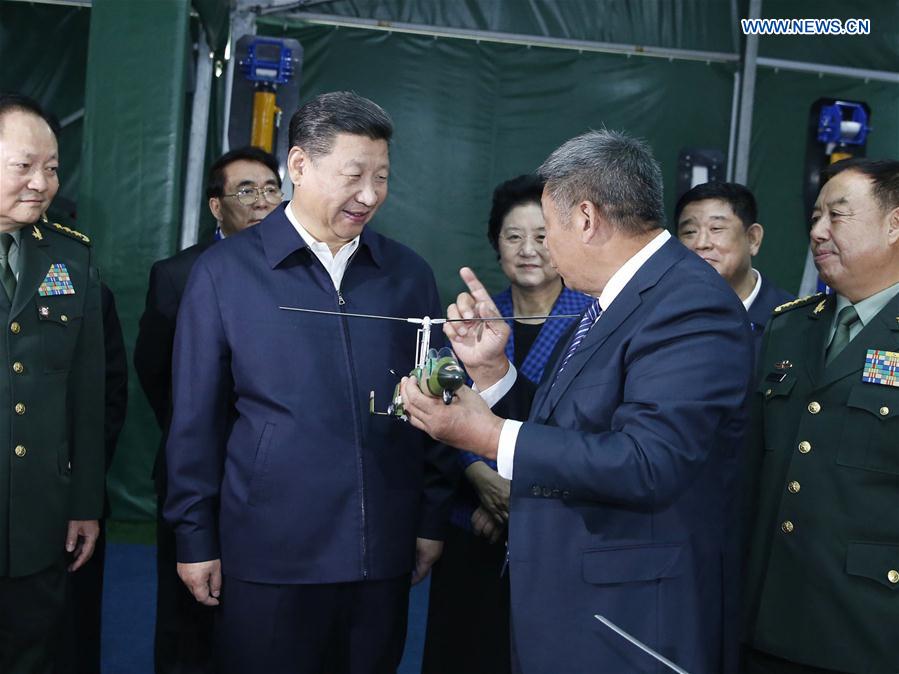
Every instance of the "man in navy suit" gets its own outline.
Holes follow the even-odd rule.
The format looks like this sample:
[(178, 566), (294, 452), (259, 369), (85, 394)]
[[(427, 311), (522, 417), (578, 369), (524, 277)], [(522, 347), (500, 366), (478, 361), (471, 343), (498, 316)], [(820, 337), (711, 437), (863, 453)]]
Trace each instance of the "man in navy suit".
[[(179, 575), (200, 603), (220, 607), (218, 658), (223, 672), (359, 673), (395, 672), (403, 653), (410, 582), (423, 578), (442, 550), (442, 529), (450, 490), (437, 467), (438, 458), (454, 463), (455, 457), (406, 424), (367, 412), (370, 389), (382, 400), (389, 399), (396, 382), (389, 370), (407, 368), (417, 329), (410, 323), (339, 316), (348, 313), (403, 317), (441, 315), (433, 271), (415, 252), (366, 226), (387, 197), (392, 121), (378, 105), (350, 92), (322, 94), (305, 104), (291, 119), (288, 165), (294, 196), (258, 224), (209, 248), (195, 263), (178, 314), (173, 372), (173, 414), (167, 450), (169, 488), (165, 516), (175, 527)], [(339, 313), (334, 315), (285, 311), (284, 306)]]
[(756, 199), (748, 188), (738, 183), (710, 182), (696, 186), (680, 197), (675, 209), (675, 221), (679, 240), (714, 267), (725, 279), (739, 297), (747, 311), (754, 339), (756, 356), (760, 350), (764, 329), (775, 307), (795, 298), (766, 279), (752, 267), (752, 258), (759, 253), (765, 231), (758, 220)]
[[(694, 674), (733, 672), (738, 628), (734, 623), (738, 576), (738, 459), (743, 446), (752, 345), (745, 310), (721, 276), (664, 231), (661, 170), (645, 144), (616, 132), (598, 131), (572, 139), (555, 151), (539, 169), (546, 182), (543, 199), (547, 249), (566, 285), (596, 298), (545, 374), (524, 423), (499, 417), (487, 405), (504, 394), (503, 405), (522, 395), (526, 384), (502, 354), (509, 330), (503, 321), (451, 323), (446, 331), (482, 396), (464, 387), (451, 405), (434, 405), (405, 380), (402, 393), (413, 424), (445, 442), (497, 460), (500, 474), (512, 479), (509, 530), (513, 662), (526, 674), (553, 672), (662, 672), (660, 662), (595, 619), (600, 614), (656, 652)], [(488, 295), (470, 269), (461, 272), (469, 287), (448, 310), (449, 317), (488, 318), (498, 315)]]
[(157, 494), (157, 605), (154, 644), (154, 665), (156, 674), (203, 674), (212, 671), (212, 610), (197, 603), (181, 582), (176, 571), (175, 533), (161, 515), (166, 496), (166, 468), (164, 451), (172, 411), (172, 358), (177, 315), (191, 269), (198, 258), (213, 243), (257, 224), (280, 204), (282, 197), (277, 160), (273, 155), (255, 147), (234, 148), (220, 157), (210, 166), (206, 189), (209, 208), (218, 223), (216, 238), (191, 246), (168, 258), (155, 262), (151, 268), (146, 303), (134, 349), (134, 365), (142, 388), (153, 410), (162, 433), (160, 448), (156, 458), (153, 475)]

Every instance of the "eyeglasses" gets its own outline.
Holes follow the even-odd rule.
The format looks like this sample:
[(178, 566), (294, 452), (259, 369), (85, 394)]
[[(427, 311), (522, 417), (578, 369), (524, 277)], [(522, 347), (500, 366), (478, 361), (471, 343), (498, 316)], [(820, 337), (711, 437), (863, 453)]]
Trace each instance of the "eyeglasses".
[(282, 191), (278, 188), (270, 185), (259, 188), (255, 187), (245, 187), (232, 194), (223, 194), (222, 197), (236, 197), (239, 203), (248, 206), (255, 204), (260, 196), (269, 204), (277, 205), (281, 202), (282, 196)]

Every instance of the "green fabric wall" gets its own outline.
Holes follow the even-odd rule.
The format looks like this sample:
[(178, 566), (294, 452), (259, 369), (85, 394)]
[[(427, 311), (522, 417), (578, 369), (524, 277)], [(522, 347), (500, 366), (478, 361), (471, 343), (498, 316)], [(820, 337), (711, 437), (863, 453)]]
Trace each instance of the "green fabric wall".
[[(185, 114), (185, 77), (188, 60), (189, 0), (160, 0), (122, 3), (117, 0), (94, 0), (91, 12), (90, 43), (85, 96), (85, 117), (78, 225), (92, 237), (101, 274), (115, 294), (130, 356), (144, 304), (149, 267), (154, 261), (176, 252), (180, 225)], [(160, 433), (132, 370), (129, 391), (128, 417), (108, 479), (114, 518), (133, 519), (153, 517), (154, 500), (150, 473)]]
[[(351, 89), (380, 103), (394, 118), (396, 133), (391, 153), (390, 196), (372, 225), (413, 247), (433, 265), (444, 300), (452, 298), (461, 289), (456, 270), (464, 264), (477, 269), (492, 290), (499, 290), (505, 282), (485, 235), (492, 188), (504, 179), (534, 170), (557, 145), (574, 135), (603, 126), (624, 130), (649, 140), (662, 164), (667, 184), (674, 184), (677, 154), (682, 146), (727, 147), (733, 82), (731, 68), (726, 66), (527, 47), (330, 27), (287, 27), (280, 21), (260, 22), (260, 32), (294, 37), (303, 44), (305, 55), (301, 101), (327, 90)], [(673, 195), (669, 189), (666, 202), (669, 212), (673, 209)]]

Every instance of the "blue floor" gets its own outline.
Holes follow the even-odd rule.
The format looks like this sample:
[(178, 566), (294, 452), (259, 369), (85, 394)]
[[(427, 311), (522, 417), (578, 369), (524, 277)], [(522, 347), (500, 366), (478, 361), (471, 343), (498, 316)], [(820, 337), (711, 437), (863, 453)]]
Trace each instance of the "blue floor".
[[(151, 545), (129, 544), (108, 544), (106, 555), (105, 581), (103, 603), (102, 665), (104, 674), (152, 674), (153, 630), (155, 618), (155, 547)], [(409, 623), (405, 652), (398, 674), (417, 674), (420, 670), (427, 612), (428, 580), (411, 589)]]

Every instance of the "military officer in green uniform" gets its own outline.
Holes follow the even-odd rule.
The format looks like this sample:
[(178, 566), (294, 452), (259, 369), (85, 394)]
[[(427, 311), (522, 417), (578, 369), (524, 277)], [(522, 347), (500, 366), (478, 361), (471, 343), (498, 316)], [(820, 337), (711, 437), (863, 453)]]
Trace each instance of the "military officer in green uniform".
[(104, 501), (104, 354), (99, 282), (86, 236), (63, 227), (40, 221), (58, 188), (56, 137), (49, 120), (34, 101), (17, 95), (0, 94), (0, 334), (0, 360), (7, 371), (0, 385), (0, 621), (0, 673), (9, 674), (50, 672), (63, 614), (67, 571), (76, 571), (92, 554)]
[(750, 450), (758, 464), (757, 500), (749, 554), (747, 672), (844, 672), (874, 674), (899, 673), (899, 161), (848, 160), (831, 166), (815, 206), (811, 231), (812, 252), (821, 278), (836, 292), (793, 301), (776, 308), (763, 344), (755, 396)]

